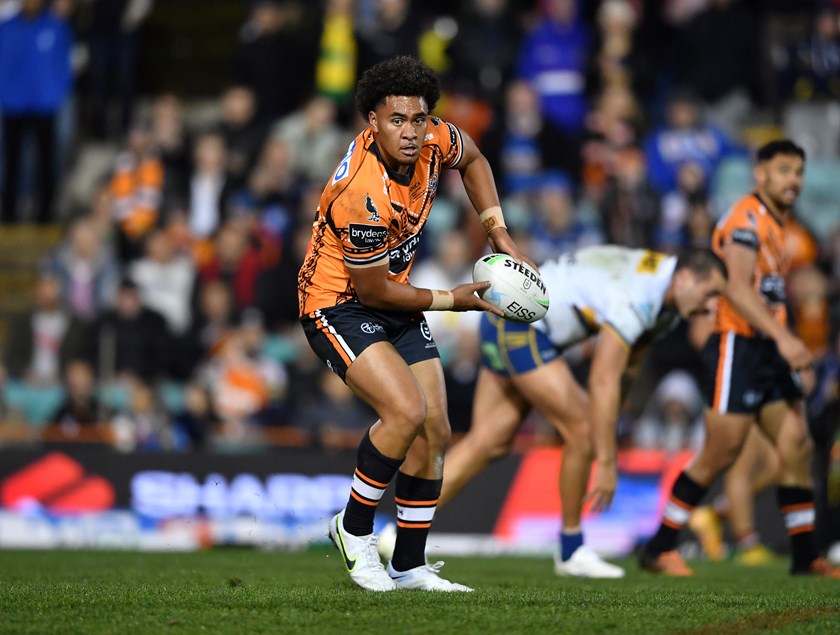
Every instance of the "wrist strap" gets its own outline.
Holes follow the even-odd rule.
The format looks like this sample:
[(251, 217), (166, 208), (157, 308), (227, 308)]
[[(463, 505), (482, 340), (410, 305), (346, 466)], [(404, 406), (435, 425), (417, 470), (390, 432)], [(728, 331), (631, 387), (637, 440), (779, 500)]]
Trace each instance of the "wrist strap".
[(501, 206), (493, 206), (482, 211), (479, 215), (479, 219), (483, 226), (486, 234), (489, 234), (493, 229), (500, 228), (506, 228), (502, 211)]
[(431, 290), (432, 297), (432, 301), (428, 310), (437, 311), (449, 310), (454, 304), (454, 296), (451, 291), (439, 290)]

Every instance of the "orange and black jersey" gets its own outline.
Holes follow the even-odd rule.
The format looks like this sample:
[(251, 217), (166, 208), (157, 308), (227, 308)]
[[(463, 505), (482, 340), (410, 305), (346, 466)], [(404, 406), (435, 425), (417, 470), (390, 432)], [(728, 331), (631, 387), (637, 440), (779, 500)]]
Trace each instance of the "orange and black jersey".
[[(785, 239), (783, 222), (770, 211), (757, 194), (753, 193), (737, 201), (726, 215), (722, 217), (715, 227), (712, 238), (712, 250), (722, 258), (723, 247), (734, 242), (755, 250), (758, 254), (751, 282), (773, 315), (774, 319), (781, 324), (787, 324), (787, 315), (785, 301), (785, 277), (788, 273), (790, 260)], [(757, 333), (725, 297), (721, 296), (716, 319), (716, 332), (732, 332), (747, 337), (754, 337)]]
[(334, 306), (357, 299), (347, 268), (389, 265), (389, 279), (406, 284), (420, 237), (436, 194), (441, 170), (458, 166), (463, 154), (463, 141), (458, 127), (431, 116), (418, 160), (407, 175), (398, 174), (387, 167), (380, 157), (371, 127), (365, 130), (353, 140), (321, 196), (313, 225), (311, 243), (298, 277), (299, 310), (301, 316), (311, 315), (319, 309)]

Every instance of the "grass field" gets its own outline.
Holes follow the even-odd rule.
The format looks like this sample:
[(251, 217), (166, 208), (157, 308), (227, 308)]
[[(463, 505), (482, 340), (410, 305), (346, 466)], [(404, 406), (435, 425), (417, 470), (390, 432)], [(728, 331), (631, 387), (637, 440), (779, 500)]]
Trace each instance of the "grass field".
[(554, 577), (550, 560), (527, 558), (450, 558), (443, 572), (452, 579), (477, 587), (474, 594), (437, 594), (413, 592), (365, 593), (351, 584), (335, 551), (319, 547), (303, 553), (260, 552), (251, 550), (220, 550), (198, 553), (157, 554), (94, 552), (0, 552), (0, 633), (189, 633), (424, 634), (613, 633), (813, 633), (823, 635), (840, 632), (840, 581), (789, 577), (783, 561), (768, 567), (748, 569), (731, 564), (696, 563), (697, 575), (690, 579), (665, 579), (640, 572), (633, 561), (625, 561), (629, 576), (621, 581), (589, 581)]

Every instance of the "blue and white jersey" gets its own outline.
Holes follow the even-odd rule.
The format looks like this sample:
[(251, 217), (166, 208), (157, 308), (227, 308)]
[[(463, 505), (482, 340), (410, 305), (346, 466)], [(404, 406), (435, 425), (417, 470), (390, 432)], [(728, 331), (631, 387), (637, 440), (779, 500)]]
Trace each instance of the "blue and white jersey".
[(677, 323), (679, 316), (675, 311), (663, 310), (664, 298), (676, 267), (676, 257), (653, 251), (607, 245), (583, 248), (545, 263), (540, 267), (541, 276), (548, 290), (551, 303), (546, 317), (532, 325), (548, 336), (553, 345), (562, 350), (606, 328), (612, 329), (630, 348), (644, 336), (652, 337), (671, 328)]

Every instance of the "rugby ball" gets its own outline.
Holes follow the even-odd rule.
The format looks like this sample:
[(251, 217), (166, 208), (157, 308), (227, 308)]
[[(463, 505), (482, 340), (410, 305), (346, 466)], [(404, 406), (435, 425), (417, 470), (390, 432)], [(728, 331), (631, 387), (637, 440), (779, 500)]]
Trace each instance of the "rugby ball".
[(530, 323), (540, 320), (546, 315), (549, 305), (549, 296), (545, 285), (536, 271), (524, 262), (520, 263), (507, 254), (495, 253), (483, 257), (476, 261), (473, 270), (473, 282), (489, 281), (492, 285), (481, 293), (481, 298), (501, 310), (504, 314), (505, 319), (518, 322)]

